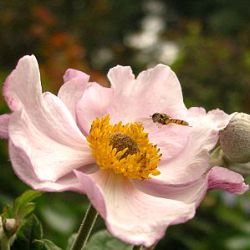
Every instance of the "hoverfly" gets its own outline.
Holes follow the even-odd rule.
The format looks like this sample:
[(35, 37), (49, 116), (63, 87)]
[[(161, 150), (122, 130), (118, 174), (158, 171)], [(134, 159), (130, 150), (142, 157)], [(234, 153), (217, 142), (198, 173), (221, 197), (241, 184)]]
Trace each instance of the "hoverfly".
[(175, 119), (164, 113), (155, 113), (151, 116), (150, 116), (153, 122), (156, 123), (163, 125), (174, 124), (186, 126), (189, 126), (189, 123), (183, 120), (177, 119)]

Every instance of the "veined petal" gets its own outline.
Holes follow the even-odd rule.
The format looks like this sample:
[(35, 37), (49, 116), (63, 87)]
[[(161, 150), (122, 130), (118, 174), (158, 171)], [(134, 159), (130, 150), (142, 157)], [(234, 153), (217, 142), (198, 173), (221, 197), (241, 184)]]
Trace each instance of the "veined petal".
[(122, 95), (128, 96), (130, 95), (132, 90), (135, 88), (134, 83), (135, 77), (130, 66), (125, 66), (117, 65), (117, 66), (109, 70), (108, 74), (107, 74), (109, 81), (110, 79), (111, 87), (116, 91)]
[(9, 153), (13, 168), (17, 176), (23, 181), (32, 187), (32, 188), (43, 191), (62, 191), (66, 190), (79, 191), (80, 189), (80, 184), (78, 180), (75, 175), (71, 173), (59, 179), (55, 182), (51, 181), (43, 181), (38, 178), (33, 169), (33, 164), (32, 166), (31, 160), (23, 149), (16, 147), (10, 140), (9, 143)]
[(231, 118), (231, 115), (226, 114), (226, 113), (221, 110), (218, 109), (212, 110), (207, 113), (206, 112), (204, 108), (198, 107), (193, 107), (189, 109), (188, 108), (187, 118), (192, 126), (193, 123), (195, 127), (196, 126), (205, 126), (214, 130), (214, 131), (218, 131), (224, 129), (227, 125)]
[(78, 102), (87, 86), (89, 80), (89, 76), (79, 71), (78, 71), (70, 69), (68, 70), (67, 70), (64, 76), (64, 80), (66, 81), (61, 87), (58, 93), (58, 97), (62, 100), (69, 110), (73, 116), (76, 121), (76, 103)]
[[(161, 173), (160, 175), (152, 177), (152, 179), (140, 182), (141, 181), (133, 181), (133, 182), (137, 188), (149, 194), (169, 199), (179, 200), (183, 202), (191, 204), (192, 203), (198, 206), (205, 194), (208, 186), (207, 181), (207, 174), (210, 168), (209, 161), (209, 155), (207, 150), (195, 148), (192, 152), (192, 144), (184, 148), (180, 154), (169, 161), (163, 163), (158, 167)], [(194, 140), (198, 142), (196, 137)]]
[(36, 103), (40, 101), (40, 97), (42, 89), (41, 87), (39, 70), (37, 61), (35, 56), (23, 56), (18, 62), (16, 67), (7, 78), (4, 84), (3, 91), (4, 96), (6, 101), (9, 106), (13, 111), (18, 109), (24, 106), (29, 106), (36, 105)]
[(249, 189), (249, 186), (244, 183), (244, 178), (239, 174), (225, 168), (219, 167), (213, 167), (209, 172), (203, 175), (198, 179), (193, 181), (180, 184), (171, 184), (165, 183), (161, 181), (152, 181), (148, 180), (144, 181), (133, 181), (133, 182), (137, 188), (151, 195), (152, 195), (169, 199), (179, 200), (188, 203), (194, 203), (197, 207), (204, 197), (208, 189), (222, 189), (228, 192), (237, 194), (241, 194), (245, 192)]
[(111, 83), (111, 86), (114, 90), (114, 102), (113, 104), (121, 117), (126, 121), (132, 120), (143, 117), (148, 117), (156, 112), (168, 113), (170, 115), (177, 114), (177, 113), (181, 114), (186, 112), (186, 108), (184, 104), (180, 84), (174, 72), (167, 66), (159, 64), (155, 68), (141, 72), (135, 80), (130, 67), (126, 67), (118, 66), (110, 70), (108, 74), (108, 77)]
[(209, 170), (210, 166), (209, 161), (209, 154), (208, 152), (215, 144), (216, 139), (212, 137), (206, 136), (207, 129), (203, 128), (200, 128), (195, 130), (190, 133), (188, 142), (183, 149), (177, 156), (173, 158), (168, 161), (161, 162), (158, 168), (161, 174), (153, 178), (171, 184), (178, 184), (182, 183), (191, 182), (198, 179)]
[[(81, 143), (81, 146), (70, 137), (67, 138), (68, 142), (66, 145), (66, 137), (63, 144), (56, 140), (48, 134), (44, 133), (36, 127), (31, 119), (25, 112), (20, 110), (15, 112), (11, 116), (9, 126), (10, 139), (13, 144), (24, 151), (29, 159), (36, 175), (40, 180), (55, 181), (61, 177), (71, 172), (72, 170), (94, 162), (90, 151), (84, 137)], [(19, 168), (17, 164), (14, 168)]]
[(28, 114), (33, 124), (41, 131), (58, 142), (73, 147), (77, 147), (78, 149), (82, 147), (82, 142), (86, 140), (83, 134), (82, 134), (75, 121), (71, 115), (69, 111), (61, 100), (56, 96), (48, 92), (44, 92), (42, 97), (43, 97), (42, 101), (40, 105), (36, 107), (36, 114), (34, 114), (32, 109), (32, 116), (29, 115), (30, 111), (25, 110)]
[(4, 115), (0, 115), (0, 138), (7, 139), (8, 139), (9, 134), (8, 129), (9, 122), (10, 116), (9, 114), (2, 114)]
[[(224, 113), (225, 112), (220, 111), (211, 112), (207, 113), (202, 109), (192, 109), (188, 111), (188, 118), (191, 126), (187, 135), (187, 141), (182, 151), (175, 157), (169, 161), (161, 161), (159, 168), (161, 174), (155, 178), (159, 180), (163, 180), (168, 183), (176, 184), (190, 182), (199, 178), (211, 168), (209, 161), (209, 152), (213, 149), (216, 144), (218, 140), (218, 131), (228, 122), (229, 116)], [(218, 112), (222, 115), (223, 118), (217, 119)]]
[(147, 247), (151, 246), (163, 237), (166, 229), (169, 225), (181, 223), (193, 217), (195, 206), (192, 204), (186, 204), (179, 201), (168, 199), (164, 199), (148, 195), (136, 189), (128, 179), (106, 172), (100, 172), (90, 175), (86, 175), (76, 170), (76, 173), (82, 185), (82, 189), (88, 196), (94, 206), (105, 220), (109, 231), (115, 236), (131, 244), (139, 245), (143, 245)]
[(207, 189), (207, 174), (211, 167), (210, 164), (209, 151), (215, 146), (218, 139), (218, 128), (221, 124), (216, 125), (216, 120), (213, 120), (214, 115), (206, 114), (205, 109), (192, 109), (192, 115), (190, 112), (189, 119), (192, 127), (188, 128), (189, 132), (187, 135), (186, 143), (182, 150), (174, 157), (169, 160), (162, 161), (158, 168), (161, 173), (160, 175), (152, 177), (152, 179), (142, 182), (135, 182), (136, 186), (141, 190), (150, 194), (153, 194), (162, 197), (171, 198), (188, 202), (192, 202), (199, 203)]
[(171, 68), (165, 65), (159, 64), (153, 68), (142, 72), (138, 75), (137, 80), (138, 84), (143, 85), (143, 89), (148, 91), (143, 95), (144, 104), (145, 104), (144, 108), (148, 108), (151, 115), (155, 112), (163, 112), (169, 114), (169, 115), (182, 114), (182, 112), (186, 111), (186, 108), (183, 102), (183, 98), (182, 93), (181, 86), (175, 74), (171, 69)]
[(75, 78), (80, 78), (84, 81), (88, 82), (89, 80), (89, 75), (88, 75), (81, 71), (73, 69), (69, 68), (71, 69), (67, 69), (63, 77), (65, 83)]
[(215, 167), (210, 170), (211, 167), (209, 157), (209, 152), (215, 145), (218, 139), (218, 131), (226, 126), (230, 118), (230, 116), (219, 110), (210, 111), (206, 114), (205, 110), (201, 108), (193, 108), (188, 110), (189, 117), (189, 121), (192, 125), (188, 138), (187, 143), (179, 155), (168, 161), (163, 161), (159, 167), (161, 174), (152, 178), (153, 179), (141, 182), (139, 181), (133, 181), (137, 188), (147, 193), (161, 197), (180, 200), (188, 203), (193, 202), (198, 205), (203, 198), (208, 188), (221, 188), (236, 193), (245, 192), (247, 187), (242, 176), (224, 168)]
[(208, 182), (209, 188), (212, 189), (216, 188), (223, 189), (227, 191), (232, 193), (241, 194), (245, 192), (249, 189), (249, 186), (244, 183), (244, 178), (239, 174), (228, 169), (220, 167), (213, 167), (209, 173), (209, 177)]
[(4, 89), (4, 95), (9, 106), (13, 111), (21, 109), (30, 117), (30, 120), (38, 130), (42, 131), (46, 135), (63, 144), (68, 144), (70, 140), (67, 138), (72, 138), (72, 141), (80, 146), (84, 137), (75, 122), (71, 114), (61, 100), (57, 97), (49, 93), (42, 94), (38, 64), (34, 56), (25, 56), (19, 60), (15, 70), (10, 75), (5, 82)]
[(190, 182), (175, 184), (170, 184), (166, 182), (157, 180), (133, 181), (134, 185), (140, 190), (150, 195), (151, 195), (168, 199), (178, 200), (184, 202), (188, 204), (195, 204), (195, 206), (198, 206), (202, 200), (203, 199), (208, 187), (207, 181), (208, 177), (207, 175), (204, 175), (200, 178)]
[(159, 124), (153, 123), (152, 119), (150, 119), (150, 124), (149, 122), (143, 123), (145, 130), (149, 135), (150, 141), (154, 144), (159, 148), (162, 155), (161, 160), (162, 161), (170, 160), (172, 158), (179, 154), (186, 144), (191, 130), (191, 127), (186, 126), (182, 126), (174, 124), (170, 125), (162, 125), (160, 126)]
[(109, 88), (104, 87), (98, 84), (93, 82), (94, 83), (90, 83), (83, 93), (82, 98), (78, 101), (76, 109), (77, 115), (77, 119), (80, 126), (85, 132), (87, 134), (88, 134), (91, 126), (91, 124), (95, 118), (102, 116), (107, 113), (111, 102), (112, 102), (113, 90)]

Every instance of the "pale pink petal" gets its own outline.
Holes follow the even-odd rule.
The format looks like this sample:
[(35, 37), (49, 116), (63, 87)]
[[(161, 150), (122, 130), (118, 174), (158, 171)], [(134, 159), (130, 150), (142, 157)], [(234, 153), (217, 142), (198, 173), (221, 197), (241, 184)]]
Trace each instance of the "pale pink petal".
[(186, 108), (183, 102), (183, 98), (182, 93), (181, 86), (175, 74), (171, 69), (171, 68), (165, 65), (160, 64), (155, 67), (151, 69), (142, 72), (138, 75), (137, 80), (138, 84), (143, 85), (144, 90), (143, 101), (145, 105), (142, 107), (146, 108), (150, 108), (151, 114), (155, 112), (163, 112), (172, 115), (180, 114), (184, 111), (186, 111)]
[(239, 174), (225, 168), (219, 167), (213, 167), (209, 172), (203, 175), (198, 179), (191, 182), (184, 182), (180, 184), (170, 184), (159, 181), (152, 181), (148, 180), (142, 181), (133, 181), (135, 186), (142, 191), (152, 195), (169, 199), (179, 200), (188, 203), (194, 203), (197, 207), (204, 197), (208, 189), (223, 189), (229, 192), (238, 194), (242, 194), (248, 190), (249, 186), (244, 183), (244, 178)]
[(113, 90), (109, 88), (102, 87), (102, 86), (96, 83), (90, 83), (86, 89), (85, 90), (82, 97), (78, 103), (77, 104), (76, 112), (77, 114), (77, 119), (80, 126), (85, 132), (87, 134), (88, 134), (91, 126), (92, 121), (97, 117), (103, 116), (104, 115), (108, 113), (108, 109), (111, 102), (112, 102)]
[[(169, 160), (162, 161), (158, 167), (161, 172), (160, 176), (156, 176), (149, 180), (143, 181), (134, 181), (135, 186), (143, 191), (152, 195), (180, 200), (190, 203), (193, 202), (198, 205), (202, 199), (208, 187), (208, 174), (210, 169), (211, 169), (209, 153), (217, 143), (218, 137), (218, 131), (226, 125), (230, 117), (222, 111), (218, 110), (211, 111), (207, 114), (203, 108), (192, 108), (188, 110), (188, 117), (192, 127), (188, 127), (189, 132), (187, 135), (187, 140), (182, 151), (180, 151), (178, 155)], [(241, 185), (243, 182), (243, 178), (235, 173), (241, 181)], [(168, 137), (168, 142), (173, 143), (170, 136)], [(233, 183), (229, 178), (228, 180), (231, 187)], [(168, 154), (167, 149), (163, 153)]]
[(136, 86), (134, 81), (135, 79), (135, 77), (130, 66), (124, 66), (118, 65), (115, 67), (110, 69), (107, 75), (111, 83), (111, 87), (115, 89), (116, 92), (122, 95), (129, 97), (131, 93)]
[(219, 109), (215, 109), (208, 112), (208, 116), (209, 118), (213, 123), (213, 128), (218, 129), (216, 130), (221, 130), (225, 128), (228, 124), (231, 118), (231, 115), (226, 114), (225, 112)]
[(241, 175), (230, 170), (225, 168), (219, 167), (215, 167), (210, 171), (208, 180), (209, 188), (212, 189), (217, 188), (226, 190), (227, 191), (232, 193), (241, 194), (247, 191), (249, 187), (249, 186), (244, 183), (244, 179)]
[[(73, 170), (92, 163), (94, 162), (94, 160), (88, 146), (85, 138), (83, 137), (80, 146), (72, 137), (67, 137), (68, 143), (66, 143), (66, 138), (63, 138), (65, 143), (54, 139), (50, 134), (38, 129), (28, 115), (23, 111), (16, 112), (12, 114), (9, 124), (9, 133), (11, 142), (18, 148), (23, 150), (26, 154), (33, 168), (34, 172), (39, 179), (45, 181), (54, 181), (68, 174)], [(17, 169), (21, 166), (15, 165), (13, 167)], [(12, 153), (10, 154), (14, 157), (19, 157)], [(47, 126), (45, 122), (43, 126)], [(48, 131), (51, 127), (47, 127)], [(52, 126), (51, 130), (53, 130)]]
[[(55, 181), (69, 174), (73, 169), (94, 163), (93, 159), (85, 138), (79, 129), (75, 121), (69, 111), (60, 98), (50, 93), (46, 93), (42, 94), (38, 64), (34, 56), (26, 56), (19, 60), (17, 67), (10, 75), (5, 83), (4, 93), (8, 103), (13, 110), (20, 110), (14, 112), (11, 116), (9, 124), (9, 133), (11, 142), (18, 148), (25, 152), (31, 163), (34, 172), (39, 180), (56, 182)], [(17, 164), (14, 168), (20, 168)]]
[(142, 181), (134, 180), (133, 182), (136, 187), (137, 188), (143, 192), (155, 196), (169, 199), (178, 200), (184, 202), (188, 204), (194, 204), (198, 206), (202, 200), (206, 192), (208, 187), (207, 180), (208, 179), (207, 175), (202, 175), (201, 178), (193, 181), (179, 184), (169, 184), (165, 182), (161, 181), (153, 180), (155, 181), (147, 180)]
[(212, 135), (207, 134), (207, 128), (197, 128), (190, 133), (187, 143), (181, 152), (175, 157), (167, 161), (162, 161), (158, 167), (161, 173), (161, 174), (153, 178), (171, 184), (179, 184), (193, 181), (199, 179), (202, 175), (208, 171), (210, 167), (209, 160), (209, 150), (215, 145), (217, 137), (212, 134)]
[(25, 56), (19, 60), (16, 67), (7, 78), (4, 84), (3, 91), (4, 96), (7, 103), (12, 110), (16, 110), (24, 106), (35, 105), (39, 100), (39, 96), (41, 93), (41, 87), (39, 70), (37, 61), (34, 56)]
[(209, 152), (213, 149), (216, 144), (218, 140), (218, 132), (228, 121), (228, 115), (221, 111), (210, 112), (206, 114), (203, 109), (192, 109), (191, 112), (188, 109), (189, 119), (191, 126), (186, 128), (190, 131), (187, 136), (187, 141), (182, 151), (180, 151), (179, 155), (175, 157), (169, 161), (162, 161), (159, 166), (161, 173), (156, 179), (163, 180), (168, 183), (176, 183), (176, 184), (188, 182), (198, 179), (206, 172), (211, 168), (209, 161)]
[(30, 160), (25, 151), (20, 148), (16, 147), (10, 140), (9, 143), (9, 152), (12, 165), (15, 172), (18, 177), (23, 181), (32, 187), (32, 188), (43, 191), (62, 191), (66, 190), (79, 191), (80, 185), (79, 181), (73, 173), (71, 173), (59, 179), (55, 182), (49, 181), (41, 181), (36, 175), (33, 169), (33, 166)]
[(162, 155), (161, 160), (164, 161), (169, 160), (174, 157), (181, 152), (181, 151), (185, 146), (189, 137), (189, 134), (191, 130), (191, 127), (178, 125), (174, 124), (164, 125), (160, 125), (152, 122), (152, 118), (149, 123), (148, 121), (143, 123), (145, 131), (146, 132), (148, 133), (150, 142), (154, 144), (159, 148)]
[(133, 181), (137, 188), (149, 194), (170, 199), (179, 200), (188, 203), (193, 203), (197, 206), (203, 198), (207, 189), (207, 174), (210, 168), (209, 160), (208, 147), (210, 147), (210, 139), (204, 140), (202, 137), (206, 130), (202, 129), (191, 132), (189, 136), (193, 139), (188, 141), (188, 142), (180, 153), (180, 154), (170, 160), (161, 162), (158, 168), (162, 174), (152, 177), (152, 179), (141, 181)]
[(9, 114), (2, 114), (4, 115), (0, 115), (0, 138), (7, 139), (8, 139), (9, 134), (8, 129), (9, 122), (10, 116)]
[(73, 69), (67, 69), (63, 77), (65, 83), (72, 80), (72, 79), (76, 78), (80, 78), (87, 82), (89, 81), (89, 75), (88, 75), (81, 71)]
[(187, 111), (186, 110), (183, 100), (180, 84), (175, 74), (168, 66), (162, 65), (157, 65), (155, 68), (141, 72), (135, 80), (131, 70), (129, 67), (118, 66), (110, 70), (108, 76), (112, 87), (115, 91), (114, 100), (115, 111), (118, 111), (121, 118), (126, 121), (136, 119), (142, 117), (148, 117), (156, 112), (162, 112), (170, 115), (183, 114)]
[[(142, 182), (136, 182), (137, 188), (162, 197), (168, 197), (170, 193), (167, 188), (173, 189), (177, 189), (177, 195), (175, 199), (185, 199), (186, 202), (190, 202), (199, 201), (202, 197), (207, 187), (202, 184), (206, 183), (206, 175), (211, 168), (210, 164), (209, 151), (215, 146), (217, 139), (217, 135), (214, 131), (203, 126), (199, 127), (192, 127), (185, 146), (181, 152), (175, 157), (169, 160), (161, 161), (158, 167), (161, 173), (160, 175), (152, 177), (152, 179)], [(186, 189), (186, 196), (178, 193)]]
[(218, 131), (224, 129), (227, 125), (231, 118), (232, 117), (221, 110), (218, 109), (212, 110), (207, 113), (206, 113), (205, 109), (196, 107), (191, 107), (193, 108), (188, 109), (187, 118), (191, 126), (193, 125), (196, 126), (205, 126), (214, 130), (214, 131)]
[(87, 86), (89, 77), (76, 77), (71, 79), (70, 80), (62, 85), (58, 93), (58, 97), (62, 100), (69, 110), (73, 116), (76, 121), (76, 104), (80, 99), (82, 96), (84, 91)]
[(85, 139), (75, 122), (72, 116), (66, 107), (60, 99), (51, 94), (46, 94), (42, 95), (39, 70), (37, 62), (34, 56), (26, 56), (20, 59), (16, 68), (7, 79), (4, 86), (4, 94), (7, 102), (14, 111), (22, 108), (29, 117), (36, 128), (46, 134), (55, 140), (63, 144), (68, 144), (71, 138), (73, 142), (79, 146), (81, 145), (81, 141)]
[(46, 91), (42, 96), (41, 104), (34, 108), (30, 107), (25, 110), (28, 114), (34, 125), (42, 132), (52, 138), (56, 141), (63, 144), (70, 146), (74, 148), (81, 148), (83, 140), (85, 142), (85, 138), (79, 129), (75, 121), (69, 111), (61, 100), (56, 96)]
[(105, 219), (108, 230), (115, 236), (126, 242), (136, 245), (143, 245), (147, 247), (151, 246), (164, 236), (166, 228), (170, 225), (185, 222), (193, 217), (195, 210), (195, 206), (192, 204), (189, 205), (179, 201), (168, 199), (164, 199), (148, 195), (138, 190), (132, 185), (128, 179), (106, 172), (100, 172), (90, 175), (86, 175), (78, 171), (75, 171), (82, 185), (82, 189), (88, 196), (92, 203), (101, 215)]

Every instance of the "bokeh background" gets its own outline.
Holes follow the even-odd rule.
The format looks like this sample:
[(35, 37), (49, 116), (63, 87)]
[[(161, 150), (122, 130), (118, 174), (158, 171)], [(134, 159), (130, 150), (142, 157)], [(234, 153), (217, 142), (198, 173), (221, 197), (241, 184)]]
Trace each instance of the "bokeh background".
[[(187, 106), (203, 106), (207, 109), (220, 108), (229, 113), (240, 111), (249, 113), (250, 107), (250, 7), (248, 0), (186, 0), (58, 0), (29, 0), (25, 1), (15, 0), (0, 0), (0, 79), (1, 83), (15, 66), (19, 58), (26, 54), (35, 54), (39, 61), (44, 89), (56, 93), (61, 85), (64, 71), (69, 67), (78, 69), (90, 74), (92, 79), (108, 87), (106, 75), (109, 68), (118, 64), (132, 66), (135, 74), (158, 63), (169, 64), (177, 74), (183, 88), (185, 102)], [(166, 236), (155, 249), (190, 250), (246, 250), (250, 249), (250, 197), (248, 193), (240, 197), (235, 197), (224, 192), (212, 191), (207, 196), (198, 210), (196, 218), (183, 225), (172, 226), (167, 232)], [(81, 195), (67, 192), (54, 194), (47, 193), (37, 200), (36, 214), (42, 222), (46, 237), (54, 241), (64, 249), (68, 237), (77, 229), (87, 205), (86, 198)], [(14, 176), (8, 157), (7, 143), (0, 141), (0, 209), (29, 188)], [(2, 96), (0, 102), (0, 113), (8, 111)], [(105, 228), (100, 218), (94, 230)]]

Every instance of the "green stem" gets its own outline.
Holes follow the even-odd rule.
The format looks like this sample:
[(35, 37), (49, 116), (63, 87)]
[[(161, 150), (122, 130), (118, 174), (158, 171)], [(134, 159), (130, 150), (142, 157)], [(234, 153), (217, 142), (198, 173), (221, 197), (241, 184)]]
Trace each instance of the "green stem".
[(76, 238), (73, 243), (71, 249), (72, 250), (79, 250), (83, 249), (86, 245), (92, 230), (98, 216), (98, 214), (94, 207), (91, 205), (89, 205), (83, 220), (78, 231)]
[(5, 236), (1, 238), (1, 250), (10, 250), (10, 242)]
[(143, 250), (143, 247), (139, 245), (134, 245), (132, 250)]

